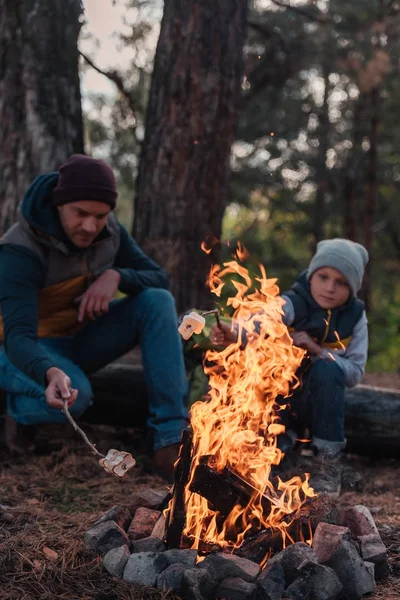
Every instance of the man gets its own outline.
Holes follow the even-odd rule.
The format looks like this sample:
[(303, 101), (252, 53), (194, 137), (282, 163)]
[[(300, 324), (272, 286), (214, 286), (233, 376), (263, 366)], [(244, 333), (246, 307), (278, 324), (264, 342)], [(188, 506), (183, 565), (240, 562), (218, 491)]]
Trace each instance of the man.
[[(82, 155), (72, 155), (58, 172), (41, 175), (32, 183), (23, 200), (18, 222), (2, 237), (0, 245), (0, 304), (4, 329), (4, 347), (0, 352), (0, 387), (7, 391), (6, 443), (11, 451), (19, 453), (29, 449), (27, 426), (64, 422), (63, 402), (67, 400), (72, 415), (79, 418), (93, 401), (88, 374), (96, 371), (140, 344), (148, 389), (150, 414), (148, 425), (154, 436), (154, 468), (170, 481), (181, 432), (187, 423), (187, 412), (184, 404), (187, 387), (175, 308), (164, 271), (144, 254), (113, 214), (117, 198), (115, 177), (108, 163)], [(118, 290), (127, 296), (112, 301)]]

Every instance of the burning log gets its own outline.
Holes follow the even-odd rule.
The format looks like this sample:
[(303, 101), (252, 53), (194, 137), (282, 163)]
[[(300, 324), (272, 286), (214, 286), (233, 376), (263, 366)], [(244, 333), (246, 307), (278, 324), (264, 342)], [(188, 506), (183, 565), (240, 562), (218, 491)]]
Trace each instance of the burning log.
[[(295, 512), (286, 516), (282, 521), (285, 533), (291, 539), (296, 541), (309, 539), (312, 535), (319, 523), (323, 521), (328, 523), (339, 524), (339, 512), (327, 494), (322, 494), (317, 497), (310, 498)], [(260, 564), (268, 554), (273, 554), (282, 550), (284, 546), (284, 538), (280, 529), (266, 529), (249, 538), (242, 545), (235, 553), (242, 557), (252, 560)]]
[(183, 431), (182, 436), (180, 450), (175, 472), (175, 480), (172, 498), (169, 508), (166, 526), (167, 533), (166, 538), (167, 549), (180, 548), (182, 535), (186, 522), (186, 511), (184, 499), (185, 489), (189, 479), (192, 456), (192, 444), (193, 434), (190, 427)]
[[(212, 462), (213, 457), (204, 456), (201, 460), (195, 471), (190, 487), (190, 491), (199, 494), (210, 502), (213, 510), (218, 511), (222, 517), (227, 517), (236, 505), (245, 507), (257, 491), (242, 478), (236, 474), (227, 466), (219, 473), (212, 469), (209, 463)], [(262, 496), (261, 501), (265, 514), (268, 514), (270, 510), (270, 502), (267, 497)]]

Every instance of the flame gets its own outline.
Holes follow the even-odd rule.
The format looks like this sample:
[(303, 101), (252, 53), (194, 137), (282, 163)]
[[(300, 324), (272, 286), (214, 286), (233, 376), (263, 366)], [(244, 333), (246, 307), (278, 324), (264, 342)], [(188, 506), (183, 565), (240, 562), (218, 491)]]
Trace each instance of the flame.
[[(231, 281), (236, 289), (236, 295), (228, 299), (227, 304), (234, 308), (233, 327), (238, 333), (238, 341), (221, 351), (209, 350), (206, 355), (205, 368), (210, 380), (209, 401), (197, 402), (191, 409), (191, 424), (193, 431), (193, 457), (189, 482), (185, 491), (185, 498), (187, 519), (184, 534), (191, 542), (193, 548), (198, 548), (200, 541), (225, 547), (236, 548), (243, 543), (246, 533), (258, 524), (259, 528), (275, 528), (280, 530), (284, 541), (293, 541), (287, 531), (291, 519), (281, 520), (296, 511), (306, 499), (315, 495), (308, 484), (308, 478), (295, 477), (285, 482), (278, 478), (274, 481), (271, 477), (271, 466), (279, 464), (283, 455), (277, 444), (277, 436), (286, 429), (279, 421), (280, 406), (276, 403), (277, 396), (287, 397), (298, 384), (296, 372), (305, 354), (304, 350), (295, 346), (282, 320), (283, 310), (276, 279), (267, 279), (264, 267), (260, 264), (260, 276), (256, 278), (256, 290), (247, 270), (234, 260), (223, 264), (223, 268), (214, 264), (207, 279), (211, 291), (219, 297), (224, 286), (224, 278), (228, 275), (239, 275), (239, 281)], [(212, 468), (219, 473), (227, 466), (254, 490), (247, 506), (236, 505), (222, 523), (218, 513), (210, 508), (206, 499), (189, 489), (201, 457), (212, 455)], [(236, 252), (246, 257), (246, 251), (241, 245)], [(271, 510), (266, 515), (265, 500), (270, 503)], [(248, 342), (242, 343), (244, 332)]]

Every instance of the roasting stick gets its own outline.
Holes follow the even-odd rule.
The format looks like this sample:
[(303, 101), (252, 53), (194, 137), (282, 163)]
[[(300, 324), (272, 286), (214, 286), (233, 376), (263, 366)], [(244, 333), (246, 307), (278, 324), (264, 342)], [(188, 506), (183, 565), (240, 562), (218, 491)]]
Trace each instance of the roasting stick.
[(106, 455), (100, 453), (94, 445), (90, 441), (83, 430), (79, 427), (72, 417), (68, 409), (68, 400), (64, 401), (63, 411), (72, 426), (80, 435), (91, 450), (93, 454), (100, 457), (99, 464), (105, 471), (118, 477), (123, 477), (129, 469), (135, 466), (136, 462), (130, 453), (114, 449), (110, 449)]

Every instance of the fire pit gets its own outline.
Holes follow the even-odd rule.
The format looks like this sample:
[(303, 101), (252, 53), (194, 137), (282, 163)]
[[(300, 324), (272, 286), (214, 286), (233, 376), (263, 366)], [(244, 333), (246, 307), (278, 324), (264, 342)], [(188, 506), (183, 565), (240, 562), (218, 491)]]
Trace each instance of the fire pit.
[[(304, 356), (304, 351), (294, 346), (282, 318), (282, 302), (276, 280), (268, 279), (262, 268), (256, 291), (246, 269), (235, 260), (224, 264), (224, 269), (212, 268), (209, 281), (210, 289), (219, 297), (226, 274), (235, 277), (236, 296), (227, 301), (234, 310), (234, 321), (239, 341), (220, 351), (208, 350), (205, 363), (210, 383), (209, 398), (192, 406), (191, 427), (183, 433), (174, 486), (168, 495), (146, 494), (130, 507), (115, 507), (88, 531), (85, 542), (89, 547), (105, 555), (104, 565), (109, 572), (135, 584), (175, 590), (184, 598), (201, 600), (219, 598), (271, 600), (311, 598), (315, 600), (356, 599), (374, 589), (375, 579), (388, 575), (386, 552), (370, 514), (365, 507), (355, 507), (340, 513), (327, 495), (317, 496), (308, 484), (309, 475), (301, 473), (289, 478), (280, 477), (274, 472), (284, 456), (277, 444), (278, 436), (286, 430), (280, 422), (277, 398), (287, 398), (296, 383), (296, 372)], [(246, 343), (241, 342), (246, 331)]]

